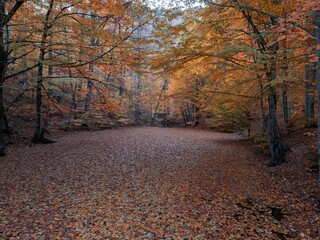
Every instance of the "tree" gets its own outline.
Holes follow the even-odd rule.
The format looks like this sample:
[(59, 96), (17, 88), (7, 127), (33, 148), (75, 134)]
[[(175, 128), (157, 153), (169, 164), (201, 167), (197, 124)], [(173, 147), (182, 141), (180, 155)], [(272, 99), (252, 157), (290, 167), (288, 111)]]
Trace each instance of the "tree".
[[(280, 164), (284, 159), (285, 154), (288, 150), (288, 146), (284, 143), (280, 135), (280, 130), (278, 125), (277, 114), (277, 94), (275, 86), (272, 85), (272, 82), (276, 79), (277, 75), (276, 62), (276, 57), (278, 53), (278, 49), (279, 47), (278, 43), (268, 44), (268, 41), (265, 36), (262, 32), (254, 22), (251, 11), (248, 9), (247, 5), (243, 6), (241, 2), (237, 7), (238, 7), (248, 23), (251, 28), (252, 34), (257, 46), (260, 53), (269, 55), (268, 59), (269, 63), (263, 63), (268, 85), (267, 90), (268, 88), (267, 96), (268, 94), (268, 114), (264, 120), (266, 122), (268, 139), (271, 157), (270, 161), (270, 165), (274, 166)], [(276, 25), (276, 18), (270, 16), (269, 26)]]
[(14, 17), (21, 6), (22, 6), (25, 1), (23, 0), (16, 0), (12, 8), (7, 12), (6, 7), (8, 2), (4, 0), (0, 0), (0, 156), (4, 156), (5, 154), (5, 150), (4, 133), (3, 129), (4, 123), (4, 107), (3, 103), (4, 99), (4, 94), (3, 89), (5, 78), (6, 72), (8, 65), (8, 61), (10, 53), (9, 49), (6, 49), (7, 44), (4, 33), (4, 30), (13, 17), (13, 15)]
[[(26, 8), (17, 15), (16, 13), (24, 1), (1, 1), (1, 8), (1, 74), (2, 87), (5, 80), (12, 80), (6, 84), (7, 90), (6, 99), (11, 98), (11, 94), (16, 96), (7, 108), (3, 107), (3, 94), (1, 95), (2, 113), (6, 109), (12, 109), (19, 103), (21, 107), (26, 103), (20, 102), (22, 95), (35, 90), (36, 96), (35, 111), (35, 127), (33, 137), (33, 142), (42, 142), (45, 125), (44, 117), (48, 119), (51, 106), (58, 108), (60, 113), (75, 111), (81, 112), (83, 99), (87, 96), (91, 96), (85, 107), (89, 104), (93, 111), (115, 112), (121, 104), (124, 110), (128, 105), (122, 103), (122, 99), (129, 90), (130, 80), (129, 75), (134, 73), (141, 74), (143, 68), (138, 68), (143, 59), (143, 51), (137, 54), (138, 45), (149, 44), (148, 39), (144, 40), (137, 37), (136, 32), (153, 18), (153, 12), (141, 1), (105, 1), (101, 0), (81, 1), (48, 0), (46, 1), (29, 1), (25, 4)], [(66, 104), (70, 106), (68, 101), (72, 102), (72, 107), (65, 107)], [(90, 87), (84, 86), (84, 82), (90, 83)], [(66, 95), (71, 92), (71, 100)], [(23, 89), (19, 86), (23, 80)], [(72, 91), (67, 88), (72, 84)], [(13, 10), (7, 11), (6, 7)], [(131, 101), (130, 96), (126, 100)], [(118, 93), (119, 97), (115, 97)]]
[[(134, 18), (130, 16), (130, 12), (127, 4), (123, 1), (115, 2), (91, 1), (92, 9), (86, 3), (78, 2), (65, 4), (64, 1), (48, 1), (47, 12), (43, 16), (43, 27), (39, 31), (41, 42), (39, 46), (38, 73), (37, 89), (36, 125), (33, 140), (35, 142), (48, 142), (43, 137), (44, 131), (41, 126), (41, 117), (42, 93), (43, 83), (46, 78), (43, 74), (44, 66), (59, 68), (61, 72), (69, 72), (69, 78), (87, 79), (84, 109), (85, 113), (89, 112), (89, 106), (94, 99), (93, 94), (95, 91), (98, 97), (95, 98), (102, 101), (106, 100), (107, 91), (100, 90), (106, 86), (101, 84), (103, 76), (106, 73), (106, 84), (110, 86), (110, 76), (117, 80), (116, 74), (120, 74), (124, 67), (122, 60), (127, 51), (125, 47), (130, 38), (138, 29), (149, 21), (148, 19), (137, 23)], [(50, 78), (54, 77), (51, 70), (49, 72)], [(84, 49), (88, 50), (84, 54)], [(48, 41), (49, 36), (52, 40)], [(78, 55), (79, 49), (80, 45), (80, 52)]]
[[(319, 103), (320, 99), (320, 10), (317, 10), (315, 13), (315, 20), (316, 28), (315, 32), (316, 38), (316, 48), (318, 60), (317, 61), (317, 71), (318, 89), (318, 152), (319, 170), (320, 170), (320, 101)], [(320, 179), (320, 175), (319, 176), (319, 181)], [(320, 171), (318, 172), (320, 173)]]
[(40, 47), (38, 70), (37, 76), (36, 91), (36, 111), (35, 126), (35, 130), (33, 138), (33, 142), (37, 143), (43, 141), (47, 142), (47, 140), (43, 138), (44, 132), (45, 131), (41, 129), (41, 112), (42, 98), (43, 76), (43, 70), (46, 51), (47, 38), (49, 37), (49, 31), (53, 24), (49, 22), (50, 17), (53, 10), (55, 0), (50, 0), (43, 24), (42, 34), (41, 38)]
[[(214, 2), (206, 1), (210, 4), (199, 17), (193, 17), (196, 15), (192, 13), (189, 15), (194, 18), (193, 23), (186, 27), (186, 38), (179, 42), (172, 51), (173, 55), (178, 63), (166, 69), (176, 69), (187, 66), (186, 62), (195, 62), (205, 68), (205, 61), (210, 61), (209, 64), (217, 66), (224, 66), (225, 73), (218, 75), (208, 77), (214, 81), (218, 82), (222, 85), (232, 81), (232, 77), (235, 79), (240, 78), (238, 74), (244, 77), (248, 75), (243, 72), (250, 70), (259, 72), (258, 75), (263, 77), (265, 81), (264, 85), (267, 98), (268, 112), (264, 120), (267, 132), (271, 156), (270, 161), (270, 165), (276, 165), (282, 162), (285, 154), (288, 150), (288, 146), (283, 141), (280, 135), (280, 131), (277, 118), (277, 88), (274, 84), (277, 78), (277, 60), (279, 45), (277, 42), (271, 44), (269, 40), (273, 38), (271, 31), (271, 27), (277, 25), (277, 18), (272, 15), (260, 15), (266, 10), (257, 8), (259, 1), (252, 3), (240, 1), (220, 1)], [(261, 5), (269, 11), (276, 11), (278, 4), (270, 1)], [(175, 33), (184, 28), (180, 26), (171, 27)], [(239, 81), (237, 86), (241, 86)], [(210, 33), (207, 29), (211, 29)], [(233, 76), (229, 72), (233, 72)]]

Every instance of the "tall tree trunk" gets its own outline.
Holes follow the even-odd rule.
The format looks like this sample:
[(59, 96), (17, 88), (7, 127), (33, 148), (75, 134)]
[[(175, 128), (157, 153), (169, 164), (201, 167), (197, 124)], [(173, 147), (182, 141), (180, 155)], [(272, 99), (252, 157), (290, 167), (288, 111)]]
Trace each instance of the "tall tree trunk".
[(283, 44), (283, 55), (284, 53), (283, 59), (283, 63), (281, 67), (282, 73), (282, 74), (285, 78), (285, 79), (282, 84), (281, 92), (282, 108), (282, 115), (284, 131), (286, 133), (288, 132), (289, 122), (288, 100), (288, 86), (287, 82), (288, 72), (288, 63), (286, 50), (287, 46), (287, 41), (288, 40), (284, 39)]
[(259, 100), (260, 109), (262, 118), (263, 129), (264, 133), (267, 131), (266, 110), (264, 104), (264, 88), (262, 80), (262, 75), (261, 77), (258, 73), (257, 76), (259, 85), (259, 89), (260, 93)]
[(92, 89), (93, 85), (92, 81), (88, 79), (87, 82), (87, 92), (85, 100), (84, 112), (87, 113), (89, 111), (90, 103), (92, 96)]
[[(305, 114), (307, 123), (307, 127), (310, 127), (315, 125), (315, 94), (314, 85), (316, 77), (316, 64), (314, 63), (307, 63), (305, 67), (305, 85), (304, 83), (305, 89), (305, 97), (304, 95), (305, 103)], [(307, 59), (308, 61), (308, 56)]]
[[(267, 41), (262, 33), (255, 24), (250, 13), (246, 12), (244, 9), (240, 8), (241, 12), (248, 22), (249, 26), (252, 28), (252, 32), (259, 50), (263, 54), (267, 53), (272, 56), (268, 63), (264, 64), (265, 72), (267, 77), (268, 87), (268, 114), (266, 117), (265, 122), (267, 126), (268, 143), (270, 151), (271, 156), (270, 161), (270, 166), (274, 166), (280, 164), (284, 159), (285, 154), (289, 149), (287, 145), (283, 141), (281, 137), (278, 123), (277, 118), (277, 99), (276, 88), (270, 83), (277, 77), (276, 64), (276, 58), (278, 51), (279, 45), (275, 44), (267, 48)], [(276, 19), (274, 17), (270, 17), (270, 21), (273, 25), (277, 25)]]
[[(4, 129), (4, 117), (3, 94), (4, 76), (5, 71), (4, 60), (2, 56), (4, 56), (3, 53), (2, 49), (0, 49), (0, 156), (4, 156), (5, 154), (5, 148)], [(3, 46), (1, 40), (1, 36), (0, 39), (0, 43), (1, 47), (0, 48)], [(0, 33), (1, 35), (1, 31)]]
[(276, 106), (277, 99), (276, 92), (275, 88), (270, 86), (269, 89), (268, 104), (269, 112), (268, 110), (267, 123), (267, 128), (268, 142), (271, 156), (270, 161), (270, 166), (274, 166), (279, 165), (282, 161), (283, 163), (284, 157), (285, 155), (288, 150), (288, 146), (283, 142), (281, 137), (279, 128), (277, 120), (276, 111), (277, 107)]
[(25, 1), (19, 0), (17, 0), (11, 10), (7, 13), (5, 8), (6, 0), (0, 0), (0, 156), (4, 156), (5, 154), (5, 150), (4, 129), (5, 121), (4, 119), (5, 111), (3, 103), (4, 103), (4, 94), (3, 90), (6, 70), (8, 57), (8, 52), (6, 48), (5, 37), (4, 30), (8, 23), (24, 2)]
[[(71, 122), (71, 118), (76, 119), (76, 112), (75, 110), (77, 109), (76, 98), (76, 94), (78, 86), (77, 82), (76, 82), (73, 88), (72, 95), (71, 103), (70, 106), (69, 110), (68, 125), (68, 129), (69, 127)], [(73, 111), (74, 109), (74, 113)], [(72, 88), (72, 85), (71, 86)]]
[(277, 118), (277, 99), (276, 88), (269, 83), (276, 78), (276, 66), (275, 59), (273, 59), (270, 64), (271, 69), (266, 73), (268, 80), (269, 84), (268, 89), (268, 113), (266, 123), (267, 121), (267, 128), (268, 142), (271, 155), (269, 165), (274, 166), (278, 165), (284, 161), (284, 157), (286, 153), (289, 149), (287, 145), (283, 141), (281, 137), (278, 123)]
[[(49, 81), (47, 92), (47, 111), (49, 116), (51, 114), (51, 110), (50, 103), (52, 100), (53, 90), (50, 82)], [(51, 63), (48, 67), (48, 71), (49, 79), (53, 76), (53, 72), (54, 73), (52, 64)], [(52, 61), (53, 57), (52, 46), (50, 46), (48, 53), (48, 60)], [(49, 45), (52, 45), (52, 33), (50, 36), (50, 41)]]
[(71, 110), (72, 109), (75, 111), (73, 115), (74, 120), (76, 117), (77, 117), (75, 109), (76, 111), (77, 107), (77, 104), (76, 99), (78, 84), (76, 81), (73, 91), (72, 96)]
[[(91, 99), (92, 99), (92, 89), (94, 85), (93, 84), (92, 80), (88, 79), (87, 82), (87, 92), (85, 100), (84, 112), (86, 113), (89, 111)], [(99, 40), (94, 37), (91, 38), (90, 46), (94, 47), (99, 45)], [(95, 71), (93, 63), (90, 63), (88, 67), (90, 72), (93, 73)], [(95, 20), (98, 16), (95, 12), (91, 12), (91, 20)], [(85, 124), (87, 127), (87, 118), (85, 118)], [(91, 60), (94, 60), (94, 56), (91, 56)], [(96, 26), (93, 26), (93, 30), (95, 27)]]
[(5, 2), (6, 1), (2, 0), (0, 2), (0, 156), (4, 156), (5, 154), (5, 148), (4, 131), (4, 127), (3, 129), (4, 123), (4, 119), (3, 92), (4, 80), (6, 67), (7, 53), (5, 49), (4, 40), (4, 35), (5, 15)]
[(158, 100), (156, 105), (155, 110), (152, 116), (151, 123), (152, 125), (153, 123), (153, 122), (158, 111), (162, 97), (163, 94), (167, 86), (168, 82), (167, 78), (166, 80), (165, 80), (160, 92)]
[(135, 78), (136, 82), (134, 90), (135, 97), (134, 110), (134, 114), (135, 122), (140, 124), (142, 119), (141, 118), (141, 112), (142, 114), (141, 105), (141, 99), (142, 85), (141, 74), (137, 74), (137, 77)]
[(52, 26), (49, 22), (50, 15), (52, 11), (54, 2), (56, 0), (51, 0), (50, 3), (49, 7), (46, 14), (44, 22), (42, 36), (40, 46), (39, 61), (37, 77), (36, 92), (36, 109), (35, 124), (35, 128), (33, 138), (33, 142), (38, 143), (42, 141), (43, 139), (44, 130), (41, 129), (41, 114), (42, 98), (43, 76), (43, 69), (45, 57), (46, 43), (47, 39), (49, 35), (49, 31)]
[(181, 107), (181, 112), (185, 126), (187, 125), (187, 115), (184, 105), (185, 107), (185, 102), (186, 101), (182, 100)]
[(320, 10), (316, 11), (315, 21), (316, 25), (316, 31), (315, 29), (316, 34), (316, 38), (317, 54), (318, 58), (317, 67), (317, 74), (318, 92), (318, 132), (318, 151), (319, 169), (319, 181), (320, 179), (320, 46)]
[(289, 121), (288, 102), (288, 94), (287, 96), (288, 88), (287, 83), (284, 82), (282, 86), (281, 94), (282, 106), (282, 115), (284, 127), (284, 132), (287, 133), (288, 133)]
[(41, 136), (41, 114), (42, 98), (42, 94), (43, 74), (43, 69), (44, 51), (44, 43), (40, 51), (39, 60), (40, 60), (38, 68), (37, 80), (36, 89), (36, 110), (35, 125), (35, 129), (33, 138), (33, 142), (37, 143), (40, 142)]

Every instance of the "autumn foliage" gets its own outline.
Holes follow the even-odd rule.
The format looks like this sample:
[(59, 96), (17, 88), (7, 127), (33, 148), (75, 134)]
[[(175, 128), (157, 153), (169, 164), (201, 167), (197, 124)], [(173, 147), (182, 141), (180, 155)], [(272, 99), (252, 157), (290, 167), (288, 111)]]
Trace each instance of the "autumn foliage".
[[(148, 86), (143, 93), (140, 88), (153, 79), (153, 75), (147, 76), (147, 66), (144, 62), (151, 42), (148, 35), (154, 14), (145, 3), (138, 1), (77, 1), (49, 0), (47, 1), (5, 1), (1, 3), (4, 7), (2, 18), (7, 20), (6, 11), (10, 12), (12, 16), (8, 22), (3, 22), (2, 43), (5, 59), (0, 59), (5, 66), (2, 70), (4, 89), (2, 102), (4, 106), (3, 113), (5, 120), (3, 124), (8, 132), (14, 131), (17, 126), (14, 122), (16, 118), (21, 116), (25, 120), (34, 118), (34, 126), (33, 142), (46, 142), (44, 135), (50, 126), (54, 128), (75, 129), (88, 128), (88, 115), (98, 120), (98, 127), (107, 126), (110, 122), (103, 119), (117, 118), (124, 123), (136, 121), (135, 113), (140, 112), (148, 116), (150, 115), (150, 106), (141, 106), (142, 98), (152, 99), (153, 95), (147, 91)], [(31, 109), (27, 114), (20, 114), (24, 109)], [(3, 139), (2, 143), (6, 144), (9, 140)]]
[[(0, 239), (266, 239), (319, 239), (320, 192), (318, 179), (320, 158), (320, 0), (184, 0), (178, 1), (134, 0), (0, 0), (0, 157)], [(97, 130), (131, 126), (131, 127), (106, 131)]]
[[(315, 113), (316, 65), (319, 61), (317, 54), (316, 35), (317, 24), (315, 20), (319, 9), (317, 1), (227, 1), (204, 1), (205, 7), (188, 9), (179, 12), (175, 9), (168, 11), (168, 21), (159, 23), (159, 28), (165, 26), (169, 34), (165, 35), (162, 39), (162, 46), (166, 50), (159, 53), (155, 66), (171, 73), (172, 78), (170, 84), (171, 97), (180, 104), (176, 108), (178, 112), (189, 111), (195, 120), (205, 118), (208, 125), (224, 131), (247, 131), (256, 135), (266, 134), (271, 154), (270, 165), (277, 165), (283, 161), (288, 148), (280, 136), (296, 126), (315, 126), (316, 118)], [(188, 104), (194, 105), (190, 112)]]

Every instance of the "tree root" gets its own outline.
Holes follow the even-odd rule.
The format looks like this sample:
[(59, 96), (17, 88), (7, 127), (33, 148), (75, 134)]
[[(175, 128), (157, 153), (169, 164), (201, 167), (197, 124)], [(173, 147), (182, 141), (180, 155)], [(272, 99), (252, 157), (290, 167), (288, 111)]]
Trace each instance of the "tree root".
[(51, 144), (56, 143), (55, 141), (42, 137), (41, 137), (38, 139), (33, 138), (32, 141), (34, 144)]

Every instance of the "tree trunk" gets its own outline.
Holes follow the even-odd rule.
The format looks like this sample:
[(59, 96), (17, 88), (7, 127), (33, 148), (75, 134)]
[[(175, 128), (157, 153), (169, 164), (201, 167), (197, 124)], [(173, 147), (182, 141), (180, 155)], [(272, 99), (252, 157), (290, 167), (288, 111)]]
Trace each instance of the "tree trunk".
[[(268, 114), (266, 122), (267, 122), (267, 129), (268, 141), (270, 152), (270, 160), (269, 165), (274, 166), (278, 165), (284, 161), (284, 157), (286, 153), (289, 149), (287, 145), (283, 141), (280, 134), (279, 126), (277, 120), (277, 99), (276, 88), (269, 83), (268, 90)], [(269, 82), (276, 78), (276, 68), (274, 63), (271, 70), (266, 74)]]
[(6, 71), (6, 66), (8, 58), (8, 52), (6, 48), (5, 37), (5, 35), (4, 30), (8, 23), (14, 15), (19, 8), (21, 7), (24, 2), (25, 1), (16, 1), (16, 2), (10, 11), (10, 12), (6, 13), (6, 11), (5, 7), (6, 1), (4, 0), (0, 0), (0, 156), (4, 156), (5, 154), (5, 150), (4, 129), (5, 121), (4, 119), (5, 111), (3, 103), (4, 103), (4, 97), (3, 92), (5, 75)]
[(184, 108), (184, 100), (181, 104), (181, 112), (185, 126), (187, 125), (187, 121), (186, 114)]
[(39, 61), (37, 77), (36, 92), (36, 108), (35, 125), (35, 129), (33, 139), (32, 139), (34, 143), (45, 142), (47, 142), (47, 140), (43, 139), (44, 130), (41, 129), (41, 116), (42, 96), (43, 74), (43, 69), (45, 57), (46, 42), (49, 35), (49, 31), (52, 26), (49, 22), (50, 15), (52, 11), (54, 2), (56, 0), (51, 0), (50, 3), (49, 7), (47, 11), (43, 26), (43, 30), (42, 35), (40, 47)]
[(37, 76), (36, 93), (36, 110), (35, 125), (35, 129), (33, 138), (33, 142), (38, 143), (40, 142), (41, 138), (41, 114), (42, 98), (42, 94), (43, 74), (43, 63), (45, 51), (44, 50), (44, 43), (42, 43), (42, 46), (40, 51), (39, 60), (38, 72)]
[[(318, 151), (319, 169), (320, 167), (320, 46), (320, 10), (318, 11), (316, 11), (315, 21), (316, 25), (316, 31), (315, 29), (316, 34), (316, 38), (317, 54), (318, 58), (317, 67), (317, 74), (318, 92)], [(320, 170), (319, 172), (319, 181), (320, 179)]]
[[(0, 48), (0, 156), (4, 156), (5, 154), (5, 148), (4, 129), (4, 117), (3, 94), (3, 90), (4, 78), (5, 68), (3, 62), (3, 57), (2, 59), (3, 53)], [(1, 39), (0, 41), (1, 49), (3, 45), (1, 43)]]
[(3, 129), (4, 124), (4, 120), (3, 91), (4, 79), (6, 67), (5, 68), (7, 57), (7, 52), (5, 51), (4, 40), (4, 28), (5, 22), (4, 24), (5, 14), (5, 2), (6, 1), (2, 0), (0, 2), (0, 156), (4, 156), (5, 154), (5, 148), (4, 131), (4, 127)]
[(284, 128), (284, 132), (287, 133), (288, 133), (289, 122), (288, 103), (288, 97), (287, 93), (288, 87), (286, 82), (284, 82), (282, 86), (281, 96), (282, 104), (282, 113)]
[[(75, 110), (77, 109), (76, 98), (76, 94), (78, 86), (77, 82), (76, 82), (72, 92), (72, 97), (70, 106), (69, 111), (68, 123), (68, 127), (69, 127), (71, 122), (71, 118), (76, 119), (76, 112)], [(73, 111), (74, 109), (74, 113)]]
[[(281, 137), (278, 123), (277, 118), (277, 99), (276, 88), (270, 83), (275, 79), (277, 75), (276, 66), (277, 65), (276, 58), (278, 51), (279, 45), (275, 44), (267, 48), (267, 42), (263, 35), (254, 23), (251, 15), (243, 10), (240, 10), (245, 17), (252, 28), (253, 33), (255, 36), (256, 40), (255, 40), (261, 53), (264, 54), (268, 53), (271, 57), (268, 63), (264, 64), (265, 72), (267, 77), (268, 87), (268, 115), (266, 116), (265, 123), (267, 125), (267, 129), (268, 143), (271, 155), (269, 165), (274, 167), (284, 161), (284, 157), (286, 153), (289, 149), (287, 145), (283, 141)], [(278, 24), (277, 23), (275, 18), (271, 17), (270, 22), (274, 25)]]
[(136, 78), (134, 79), (137, 81), (135, 85), (134, 91), (135, 97), (134, 110), (134, 114), (135, 122), (137, 123), (141, 123), (141, 112), (142, 114), (141, 107), (141, 99), (142, 85), (141, 74), (138, 74)]
[[(71, 110), (72, 109), (76, 110), (77, 108), (76, 97), (78, 85), (76, 81), (73, 91), (72, 96)], [(73, 118), (76, 118), (76, 112), (74, 112), (74, 114)]]
[(282, 73), (282, 74), (285, 78), (285, 79), (282, 84), (281, 94), (282, 106), (282, 114), (284, 130), (285, 133), (288, 133), (289, 121), (288, 102), (288, 87), (287, 83), (288, 73), (288, 62), (286, 49), (287, 47), (287, 41), (285, 38), (283, 41), (283, 62), (281, 67)]
[(305, 114), (307, 123), (307, 127), (311, 127), (315, 125), (315, 97), (314, 84), (316, 77), (316, 64), (314, 63), (307, 63), (305, 67), (305, 97), (304, 95), (305, 103)]
[(282, 162), (284, 161), (284, 157), (286, 153), (288, 150), (288, 146), (282, 141), (280, 133), (276, 115), (276, 92), (274, 88), (275, 87), (270, 87), (270, 94), (268, 97), (269, 112), (267, 118), (267, 131), (269, 147), (271, 156), (270, 161), (270, 166), (274, 166), (278, 165)]
[(92, 89), (93, 85), (92, 81), (88, 79), (87, 82), (87, 92), (85, 100), (84, 112), (87, 113), (89, 111), (90, 103), (92, 96)]
[(160, 92), (158, 100), (156, 105), (155, 110), (152, 117), (151, 122), (152, 125), (153, 123), (153, 122), (157, 113), (161, 102), (162, 96), (165, 90), (168, 83), (168, 80), (165, 80)]
[(259, 102), (260, 108), (262, 119), (263, 128), (264, 134), (267, 130), (266, 111), (264, 104), (264, 88), (262, 80), (262, 75), (261, 77), (258, 73), (257, 75), (260, 95), (259, 96)]

